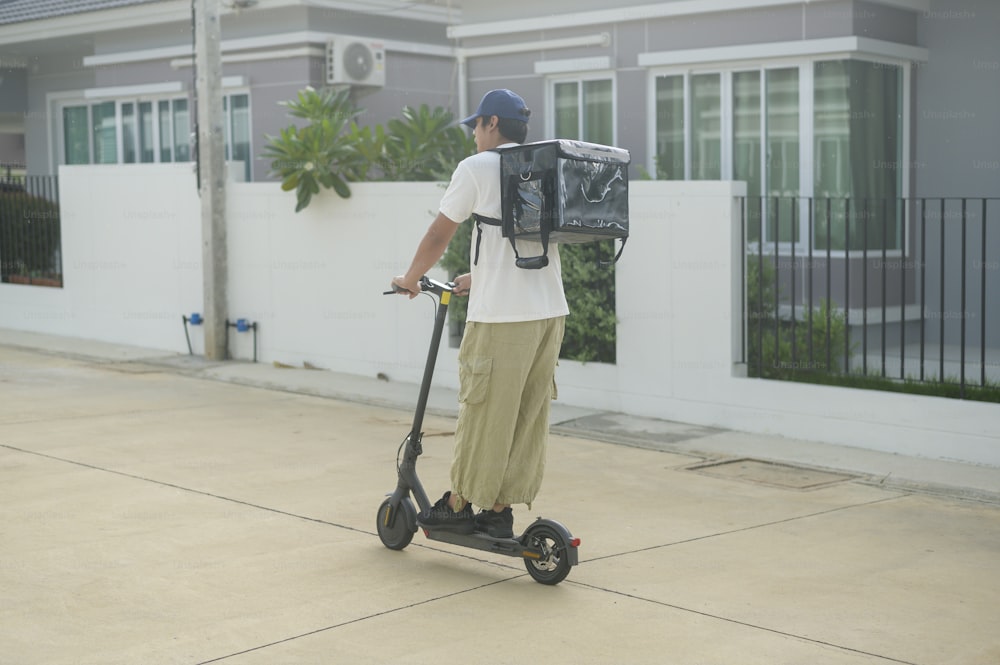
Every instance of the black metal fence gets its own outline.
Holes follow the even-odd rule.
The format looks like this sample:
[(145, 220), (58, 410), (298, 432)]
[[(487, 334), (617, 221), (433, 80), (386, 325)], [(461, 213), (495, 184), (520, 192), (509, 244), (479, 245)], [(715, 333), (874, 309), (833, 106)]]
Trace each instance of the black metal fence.
[(1000, 198), (971, 198), (856, 199), (791, 197), (764, 198), (748, 197), (742, 200), (745, 290), (744, 360), (751, 376), (862, 385), (869, 378), (906, 383), (955, 384), (958, 396), (965, 397), (969, 387), (1000, 391)]
[(58, 176), (8, 176), (0, 178), (0, 281), (8, 283), (61, 287), (63, 282)]

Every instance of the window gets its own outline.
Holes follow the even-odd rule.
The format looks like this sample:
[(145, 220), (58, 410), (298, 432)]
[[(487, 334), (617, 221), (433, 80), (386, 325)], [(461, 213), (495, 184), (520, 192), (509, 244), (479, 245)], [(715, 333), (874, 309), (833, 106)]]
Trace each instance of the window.
[(151, 102), (140, 102), (138, 105), (138, 152), (141, 163), (150, 163), (155, 161), (156, 143), (153, 127), (154, 122), (153, 117), (153, 107)]
[(136, 128), (134, 103), (130, 103), (121, 104), (122, 120), (122, 161), (125, 163), (136, 163)]
[(608, 78), (554, 82), (553, 87), (554, 107), (555, 111), (554, 136), (558, 138), (580, 140), (607, 145), (614, 145), (614, 105), (612, 80)]
[(191, 138), (192, 126), (188, 108), (188, 99), (176, 99), (171, 102), (172, 108), (173, 130), (173, 161), (180, 162), (191, 161)]
[[(809, 216), (808, 198), (815, 197), (824, 203), (816, 206), (814, 247), (825, 249), (827, 226), (831, 227), (831, 249), (844, 249), (850, 237), (850, 249), (881, 248), (885, 237), (891, 250), (902, 247), (901, 203), (902, 187), (903, 68), (854, 58), (718, 72), (667, 73), (653, 77), (656, 178), (731, 179), (746, 181), (748, 197), (760, 197), (748, 207), (751, 240), (799, 245), (806, 239)], [(827, 220), (825, 199), (851, 199), (849, 206), (834, 206)], [(764, 238), (757, 237), (753, 230), (762, 228)], [(762, 210), (767, 219), (760, 225)]]
[(92, 130), (92, 136), (94, 151), (93, 163), (104, 164), (117, 162), (117, 139), (116, 114), (114, 101), (91, 105)]
[(721, 119), (720, 74), (703, 74), (691, 76), (691, 180), (719, 180), (721, 176)]
[[(65, 164), (106, 164), (123, 163), (186, 162), (192, 160), (191, 139), (192, 125), (187, 98), (106, 101), (101, 103), (64, 105), (62, 109), (63, 158)], [(246, 181), (251, 179), (252, 154), (249, 95), (242, 93), (224, 96), (226, 134), (225, 141), (226, 159), (243, 162)]]
[[(815, 158), (814, 189), (816, 197), (832, 197), (846, 200), (838, 205), (832, 205), (828, 219), (825, 205), (817, 211), (817, 245), (825, 249), (828, 224), (831, 249), (848, 249), (881, 248), (884, 234), (889, 249), (902, 248), (901, 205), (898, 201), (902, 191), (901, 146), (902, 124), (902, 71), (900, 67), (857, 60), (841, 60), (814, 63), (814, 148)], [(845, 228), (850, 216), (850, 229)]]
[(91, 156), (88, 134), (88, 107), (82, 107), (68, 107), (63, 109), (63, 125), (65, 153), (65, 164), (87, 164), (91, 162)]
[(684, 76), (663, 76), (656, 79), (656, 157), (655, 171), (657, 179), (681, 180), (685, 179), (684, 129)]
[(243, 94), (224, 97), (224, 109), (226, 117), (226, 160), (242, 161), (244, 165), (244, 172), (245, 180), (249, 181), (251, 177), (250, 131), (249, 102), (248, 95)]

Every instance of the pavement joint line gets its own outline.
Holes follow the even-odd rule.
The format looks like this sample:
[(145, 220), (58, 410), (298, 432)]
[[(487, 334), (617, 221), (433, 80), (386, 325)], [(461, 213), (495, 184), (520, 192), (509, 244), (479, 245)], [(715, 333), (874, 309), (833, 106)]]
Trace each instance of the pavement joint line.
[(346, 621), (285, 638), (237, 652), (197, 663), (196, 665), (207, 665), (293, 641), (328, 631), (344, 627), (421, 606), (508, 582), (520, 576), (499, 580), (497, 580), (477, 586), (430, 598), (406, 605)]
[(740, 533), (782, 524), (789, 523), (862, 507), (866, 507), (892, 501), (896, 501), (909, 497), (906, 493), (895, 496), (886, 497), (870, 501), (840, 506), (821, 511), (748, 526), (695, 537), (668, 543), (622, 552), (610, 554), (581, 561), (580, 565), (587, 563), (670, 547), (687, 544), (703, 540)]
[[(253, 403), (244, 400), (222, 403), (217, 402), (209, 404), (205, 403), (157, 408), (138, 409), (100, 413), (91, 413), (24, 420), (0, 421), (0, 427), (15, 425), (56, 422), (99, 418), (115, 416), (126, 416), (130, 415), (164, 413), (174, 411), (185, 411), (199, 409), (216, 408), (220, 406), (237, 406)], [(291, 400), (291, 397), (286, 397), (285, 400)]]
[[(228, 502), (293, 518), (339, 528), (374, 537), (379, 536), (375, 532), (357, 528), (261, 505), (246, 501), (150, 478), (36, 451), (27, 450), (1, 443), (0, 447), (24, 454), (32, 455), (60, 462), (153, 484)], [(504, 569), (517, 570), (517, 567), (497, 562), (481, 557), (454, 551), (425, 543), (414, 543), (413, 546), (430, 551), (441, 553), (495, 566)], [(515, 577), (522, 577), (528, 573), (523, 573)]]
[[(119, 359), (61, 349), (55, 349), (5, 342), (0, 346), (28, 353), (59, 357), (77, 361), (92, 369), (100, 369), (104, 366), (123, 363), (145, 363), (159, 367), (163, 372), (183, 376), (190, 379), (225, 383), (269, 391), (345, 402), (411, 414), (412, 408), (394, 400), (349, 393), (341, 390), (329, 391), (297, 387), (237, 376), (215, 375), (212, 370), (245, 361), (236, 360), (204, 362), (197, 366), (186, 366), (170, 361), (188, 357), (183, 354), (171, 355), (156, 354), (134, 358)], [(1000, 492), (981, 489), (971, 489), (948, 483), (890, 478), (891, 474), (871, 474), (834, 465), (799, 464), (786, 459), (755, 455), (754, 460), (790, 464), (820, 471), (854, 475), (852, 482), (914, 494), (921, 494), (989, 504), (1000, 504)], [(717, 433), (706, 433), (678, 441), (651, 441), (637, 437), (604, 431), (596, 432), (570, 426), (576, 418), (552, 424), (550, 431), (555, 436), (566, 436), (606, 443), (653, 450), (705, 460), (729, 459), (733, 456), (700, 449), (695, 441), (713, 437)], [(427, 406), (427, 415), (455, 419), (456, 413), (452, 410)], [(612, 414), (616, 412), (602, 411), (592, 415)]]
[(369, 531), (316, 518), (297, 514), (205, 491), (187, 487), (134, 474), (40, 452), (28, 450), (0, 443), (0, 447), (13, 451), (45, 458), (52, 460), (140, 481), (233, 503), (302, 520), (331, 526), (367, 535), (376, 535)]
[(653, 604), (696, 615), (745, 627), (799, 640), (806, 642), (875, 658), (902, 665), (921, 665), (912, 661), (903, 660), (892, 657), (797, 634), (703, 611), (629, 593), (573, 580), (566, 580), (566, 583)]
[[(370, 532), (352, 527), (276, 509), (216, 494), (74, 460), (4, 444), (0, 444), (2, 448), (25, 454), (41, 457), (98, 471), (175, 489), (307, 521), (328, 525), (367, 535), (375, 535)], [(903, 665), (919, 665), (914, 663), (780, 630), (632, 594), (570, 579), (570, 584), (654, 604), (701, 616), (816, 644), (873, 657)], [(206, 665), (368, 620), (468, 593), (523, 577), (523, 573), (503, 580), (499, 580), (399, 607), (306, 632), (198, 663), (198, 665)], [(672, 546), (804, 519), (849, 509), (898, 500), (908, 495), (904, 494), (862, 503), (849, 505), (809, 514), (651, 547), (590, 559), (581, 563), (619, 557), (640, 552)], [(433, 547), (417, 544), (424, 548), (487, 563), (494, 562)], [(509, 567), (501, 564), (493, 564), (503, 568)]]

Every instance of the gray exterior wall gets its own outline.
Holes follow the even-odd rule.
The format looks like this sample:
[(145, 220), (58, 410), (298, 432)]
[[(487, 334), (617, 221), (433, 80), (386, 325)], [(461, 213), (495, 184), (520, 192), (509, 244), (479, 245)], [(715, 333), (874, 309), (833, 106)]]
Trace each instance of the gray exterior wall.
[[(1000, 39), (1000, 5), (992, 0), (932, 0), (930, 11), (919, 16), (917, 26), (920, 44), (930, 50), (929, 62), (914, 67), (913, 140), (911, 163), (915, 195), (931, 197), (1000, 197)], [(986, 226), (986, 262), (983, 258), (981, 204), (978, 200), (967, 205), (966, 225), (966, 305), (975, 308), (975, 315), (966, 317), (966, 342), (975, 345), (981, 341), (981, 324), (985, 322), (987, 344), (1000, 347), (1000, 199), (988, 203)], [(943, 289), (945, 298), (944, 343), (958, 344), (960, 336), (962, 238), (961, 201), (952, 201), (945, 213), (944, 265), (948, 268)], [(939, 212), (934, 210), (928, 228), (929, 267), (932, 271), (941, 265)], [(938, 280), (927, 283), (927, 300), (938, 308), (943, 287)], [(940, 320), (927, 327), (928, 340), (941, 341)], [(987, 285), (985, 315), (978, 310), (984, 277)]]
[(1000, 196), (1000, 37), (1000, 4), (992, 0), (934, 0), (930, 12), (918, 18), (919, 41), (931, 54), (929, 61), (914, 67), (914, 139), (912, 161), (916, 192), (922, 196)]

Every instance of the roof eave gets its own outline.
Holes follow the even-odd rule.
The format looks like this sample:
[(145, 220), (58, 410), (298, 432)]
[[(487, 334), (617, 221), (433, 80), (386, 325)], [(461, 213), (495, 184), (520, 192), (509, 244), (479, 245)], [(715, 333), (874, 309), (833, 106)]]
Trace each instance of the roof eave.
[(80, 36), (113, 30), (134, 28), (191, 19), (191, 5), (189, 0), (171, 0), (167, 2), (139, 5), (72, 14), (43, 19), (0, 25), (0, 45), (9, 45)]

